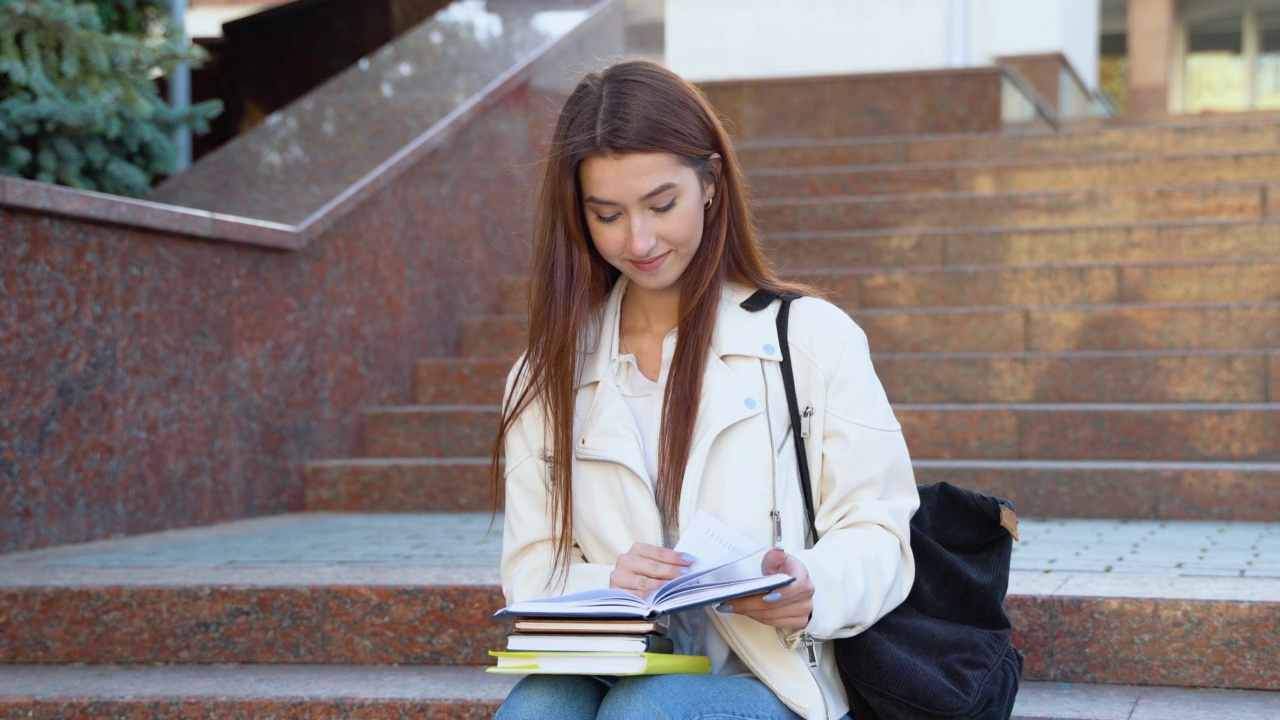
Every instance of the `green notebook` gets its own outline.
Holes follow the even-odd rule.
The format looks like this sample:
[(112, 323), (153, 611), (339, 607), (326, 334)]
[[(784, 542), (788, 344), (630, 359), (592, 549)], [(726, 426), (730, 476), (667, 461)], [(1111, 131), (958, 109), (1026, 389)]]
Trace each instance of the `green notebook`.
[(497, 658), (497, 665), (486, 669), (487, 673), (504, 674), (567, 674), (616, 676), (672, 674), (708, 674), (710, 670), (710, 660), (707, 656), (658, 653), (577, 652), (520, 652), (490, 651), (488, 655)]

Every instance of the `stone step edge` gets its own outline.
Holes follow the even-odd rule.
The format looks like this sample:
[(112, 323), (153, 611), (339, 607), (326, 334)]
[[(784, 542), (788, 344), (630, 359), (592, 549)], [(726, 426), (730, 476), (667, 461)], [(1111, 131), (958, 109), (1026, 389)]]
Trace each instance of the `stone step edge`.
[(906, 228), (874, 228), (839, 230), (777, 232), (760, 231), (761, 242), (800, 240), (847, 237), (853, 239), (902, 236), (941, 235), (954, 236), (996, 234), (1044, 234), (1068, 232), (1161, 230), (1166, 228), (1189, 229), (1212, 227), (1263, 225), (1280, 225), (1280, 217), (1262, 217), (1258, 218), (1197, 218), (1178, 220), (1152, 220), (1140, 222), (1108, 223), (1047, 226), (957, 226)]
[[(1280, 348), (1274, 349), (1194, 349), (1110, 350), (1026, 351), (990, 352), (871, 352), (872, 359), (923, 359), (938, 360), (961, 359), (971, 360), (992, 359), (1105, 359), (1118, 357), (1155, 359), (1189, 357), (1223, 357), (1260, 356), (1280, 354)], [(438, 358), (427, 358), (417, 361), (418, 366), (449, 365), (510, 368), (513, 362), (503, 359), (457, 356)]]
[(881, 275), (904, 275), (934, 273), (993, 272), (1020, 271), (1068, 271), (1108, 269), (1123, 270), (1127, 268), (1144, 269), (1183, 268), (1218, 268), (1230, 266), (1253, 267), (1259, 265), (1273, 265), (1280, 270), (1280, 244), (1275, 255), (1251, 256), (1240, 256), (1229, 258), (1084, 262), (1047, 263), (924, 265), (898, 266), (860, 266), (855, 268), (803, 267), (789, 267), (781, 274), (786, 277), (803, 276), (814, 277)]
[(1098, 165), (1147, 161), (1175, 161), (1256, 157), (1275, 158), (1280, 165), (1280, 150), (1233, 149), (1191, 152), (1130, 152), (1123, 154), (1099, 154), (1079, 156), (1017, 157), (985, 158), (957, 160), (917, 161), (844, 165), (819, 165), (788, 167), (745, 168), (743, 173), (747, 179), (756, 176), (787, 176), (841, 174), (872, 174), (885, 171), (946, 170), (1040, 169), (1057, 166)]
[[(5, 569), (15, 574), (0, 585), (0, 594), (48, 597), (61, 593), (80, 595), (94, 591), (110, 594), (112, 602), (132, 602), (130, 594), (154, 602), (166, 594), (218, 593), (220, 601), (239, 596), (260, 600), (266, 592), (302, 597), (311, 603), (319, 602), (327, 592), (342, 600), (353, 594), (383, 591), (397, 595), (393, 602), (410, 602), (409, 598), (435, 598), (447, 591), (451, 603), (470, 605), (477, 596), (491, 602), (481, 609), (468, 608), (468, 617), (487, 618), (502, 605), (502, 590), (495, 566), (426, 564), (338, 563), (259, 564), (195, 566), (201, 571), (197, 580), (186, 566), (52, 566), (35, 564), (30, 567), (10, 564)], [(1122, 605), (1139, 606), (1149, 602), (1236, 606), (1252, 610), (1269, 608), (1280, 613), (1280, 577), (1269, 575), (1173, 575), (1120, 569), (1103, 572), (1099, 570), (1018, 568), (1019, 556), (1015, 551), (1006, 601), (1018, 604), (1067, 601), (1106, 604), (1110, 611), (1123, 612)], [(1217, 526), (1228, 525), (1275, 525), (1259, 521), (1119, 519), (1115, 518), (1036, 518), (1020, 518), (1020, 523), (1085, 523)], [(502, 533), (502, 514), (498, 515), (490, 533)], [(482, 515), (488, 521), (492, 514), (473, 510), (466, 515)], [(468, 632), (467, 628), (452, 628), (456, 632)], [(67, 611), (61, 604), (55, 614)]]
[[(912, 464), (920, 468), (1064, 470), (1099, 471), (1219, 471), (1280, 472), (1280, 462), (1240, 461), (1094, 460), (984, 459), (948, 459), (912, 458)], [(336, 458), (306, 461), (304, 467), (323, 467), (330, 468), (353, 467), (371, 468), (384, 467), (488, 467), (491, 459), (484, 457), (411, 458)]]
[[(959, 191), (912, 193), (779, 197), (761, 198), (754, 200), (754, 205), (761, 207), (772, 207), (790, 205), (816, 205), (820, 204), (922, 201), (936, 202), (942, 200), (978, 200), (997, 201), (1040, 196), (1061, 196), (1078, 195), (1083, 197), (1099, 195), (1134, 194), (1144, 192), (1217, 191), (1252, 191), (1265, 192), (1276, 183), (1264, 181), (1248, 181), (1237, 183), (1214, 183), (1192, 184), (1186, 183), (1110, 186), (1103, 188), (1071, 188), (1059, 190), (1022, 190), (989, 192)], [(1037, 227), (1062, 227), (1054, 225)]]
[[(1263, 410), (1280, 412), (1280, 402), (894, 402), (893, 407), (900, 410), (1040, 410), (1049, 413), (1078, 413), (1082, 411), (1097, 411), (1101, 413), (1123, 413), (1128, 410), (1134, 413), (1160, 413), (1164, 411), (1193, 411), (1197, 413), (1210, 413), (1214, 411)], [(499, 405), (373, 405), (360, 408), (361, 415), (386, 415), (428, 413), (498, 413), (503, 407)]]
[[(1144, 269), (1185, 268), (1219, 268), (1231, 266), (1253, 267), (1259, 265), (1273, 265), (1280, 270), (1280, 244), (1275, 255), (1254, 255), (1217, 258), (1119, 260), (1095, 262), (1073, 262), (985, 264), (897, 265), (862, 265), (846, 268), (814, 267), (788, 267), (779, 274), (785, 278), (808, 277), (829, 277), (883, 275), (905, 275), (939, 273), (1099, 270), (1104, 269), (1123, 270), (1127, 268)], [(503, 277), (502, 282), (514, 285), (527, 283), (528, 279), (524, 277)]]
[(869, 136), (853, 136), (805, 140), (793, 139), (764, 139), (741, 142), (738, 147), (744, 150), (811, 147), (824, 147), (832, 145), (869, 145), (907, 143), (953, 143), (957, 141), (988, 140), (1069, 139), (1115, 133), (1146, 134), (1154, 130), (1192, 130), (1244, 128), (1280, 125), (1280, 113), (1267, 113), (1247, 119), (1206, 118), (1193, 120), (1184, 116), (1171, 121), (1166, 118), (1124, 124), (1082, 127), (1067, 127), (1061, 130), (1026, 131), (1012, 134), (1003, 130), (915, 135), (910, 134)]
[[(170, 717), (183, 717), (182, 703), (216, 703), (223, 706), (273, 701), (297, 709), (310, 704), (324, 704), (313, 712), (333, 712), (335, 717), (359, 717), (356, 712), (379, 714), (378, 705), (441, 704), (491, 713), (521, 677), (484, 674), (481, 666), (222, 665), (175, 666), (115, 665), (14, 665), (0, 667), (0, 708), (38, 710), (43, 706), (71, 704), (99, 706), (104, 713), (114, 704), (120, 709), (156, 704), (174, 703)], [(1233, 720), (1269, 720), (1280, 715), (1280, 692), (1026, 681), (1020, 684), (1014, 720), (1128, 718), (1136, 708), (1148, 709), (1167, 708), (1181, 720), (1218, 720), (1228, 713)], [(151, 718), (165, 717), (163, 708), (155, 707)]]
[[(1013, 305), (944, 306), (876, 308), (839, 308), (850, 315), (927, 314), (949, 314), (983, 312), (996, 313), (1032, 311), (1036, 312), (1138, 310), (1197, 310), (1247, 308), (1280, 308), (1280, 301), (1264, 301), (1235, 302), (1223, 301), (1177, 303), (1171, 302), (1149, 303), (1123, 303), (1032, 305), (1017, 304)], [(522, 322), (526, 315), (514, 313), (494, 313), (476, 315), (464, 318), (462, 322)]]
[[(933, 314), (1031, 312), (1069, 312), (1159, 310), (1210, 310), (1233, 309), (1280, 309), (1280, 301), (1256, 301), (1242, 302), (1215, 301), (1209, 302), (1111, 303), (1092, 304), (1008, 305), (912, 307), (890, 308), (840, 308), (851, 315)], [(522, 318), (522, 315), (502, 315), (503, 318)]]

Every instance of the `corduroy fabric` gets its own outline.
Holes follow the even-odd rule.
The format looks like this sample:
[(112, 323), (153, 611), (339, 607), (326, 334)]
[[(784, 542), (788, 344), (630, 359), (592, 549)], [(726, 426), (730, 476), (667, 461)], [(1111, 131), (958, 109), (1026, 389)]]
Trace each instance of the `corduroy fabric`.
[(917, 566), (916, 582), (904, 603), (859, 635), (834, 642), (837, 661), (856, 720), (924, 720), (942, 718), (961, 720), (1007, 720), (1011, 715), (1022, 669), (1022, 657), (1010, 643), (1011, 625), (1003, 607), (1008, 582), (1012, 537), (1000, 523), (1001, 500), (944, 483), (920, 486), (921, 506), (912, 520), (912, 547)]

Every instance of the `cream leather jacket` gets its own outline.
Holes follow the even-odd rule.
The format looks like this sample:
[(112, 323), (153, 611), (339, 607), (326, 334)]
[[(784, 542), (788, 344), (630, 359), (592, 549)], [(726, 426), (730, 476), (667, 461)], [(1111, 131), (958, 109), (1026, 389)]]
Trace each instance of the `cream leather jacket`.
[[(811, 720), (840, 718), (849, 708), (827, 640), (854, 635), (903, 602), (911, 586), (915, 571), (909, 543), (909, 521), (919, 502), (906, 444), (870, 360), (866, 336), (841, 309), (817, 298), (793, 301), (788, 332), (813, 484), (820, 542), (806, 549), (806, 525), (780, 365), (781, 354), (775, 324), (779, 303), (753, 314), (739, 306), (754, 290), (727, 284), (722, 297), (703, 382), (703, 392), (679, 507), (679, 523), (685, 527), (699, 508), (767, 546), (773, 542), (772, 508), (780, 508), (784, 549), (802, 559), (815, 586), (813, 619), (804, 631), (787, 633), (739, 615), (706, 612), (738, 657), (795, 712)], [(606, 587), (616, 559), (638, 541), (661, 545), (663, 536), (658, 510), (647, 479), (639, 433), (615, 382), (610, 362), (625, 278), (621, 278), (608, 299), (582, 373), (576, 402), (573, 468), (574, 546), (566, 585), (552, 584), (553, 529), (549, 517), (548, 464), (564, 460), (546, 456), (540, 407), (530, 406), (506, 439), (506, 506), (501, 575), (507, 602)]]

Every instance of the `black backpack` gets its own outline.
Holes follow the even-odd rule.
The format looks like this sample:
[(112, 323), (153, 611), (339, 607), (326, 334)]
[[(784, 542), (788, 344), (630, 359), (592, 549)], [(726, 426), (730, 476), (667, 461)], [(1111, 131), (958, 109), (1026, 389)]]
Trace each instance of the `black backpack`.
[[(1008, 720), (1012, 713), (1023, 666), (1023, 656), (1010, 644), (1011, 625), (1003, 606), (1008, 584), (1012, 544), (1018, 524), (1010, 502), (941, 482), (919, 487), (921, 506), (911, 521), (911, 544), (917, 571), (912, 589), (904, 602), (860, 634), (833, 641), (836, 660), (855, 720)], [(783, 354), (782, 371), (793, 428), (801, 425), (786, 330), (792, 296), (783, 296), (776, 324)], [(817, 541), (812, 494), (805, 448), (800, 433), (793, 433), (810, 536)], [(760, 290), (741, 305), (750, 311), (767, 307), (777, 295)]]

